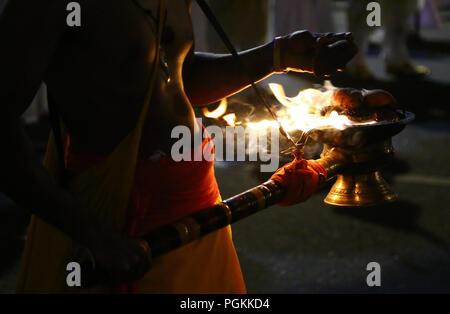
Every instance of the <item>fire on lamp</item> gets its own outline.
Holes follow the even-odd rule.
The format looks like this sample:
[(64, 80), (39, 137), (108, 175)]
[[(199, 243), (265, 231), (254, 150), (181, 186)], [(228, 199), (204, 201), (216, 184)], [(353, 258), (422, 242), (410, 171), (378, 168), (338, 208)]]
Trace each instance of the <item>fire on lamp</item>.
[(224, 119), (230, 125), (243, 124), (256, 131), (272, 128), (278, 128), (279, 124), (288, 132), (301, 131), (302, 135), (298, 141), (299, 147), (305, 145), (309, 136), (325, 145), (319, 162), (326, 166), (333, 164), (325, 158), (326, 153), (333, 150), (346, 157), (348, 162), (344, 165), (334, 165), (328, 171), (328, 179), (337, 176), (336, 182), (324, 201), (327, 205), (351, 207), (368, 206), (395, 200), (396, 196), (378, 170), (392, 158), (394, 150), (392, 146), (391, 138), (402, 130), (406, 125), (414, 119), (414, 114), (396, 109), (396, 103), (394, 99), (389, 93), (382, 91), (372, 91), (349, 89), (337, 89), (327, 81), (322, 89), (310, 89), (301, 90), (296, 97), (287, 97), (282, 86), (278, 84), (268, 84), (274, 95), (283, 106), (276, 114), (279, 121), (269, 120), (263, 120), (256, 122), (236, 122), (236, 115), (233, 113), (226, 115), (227, 104), (225, 99), (221, 104), (212, 114), (204, 110), (205, 116)]

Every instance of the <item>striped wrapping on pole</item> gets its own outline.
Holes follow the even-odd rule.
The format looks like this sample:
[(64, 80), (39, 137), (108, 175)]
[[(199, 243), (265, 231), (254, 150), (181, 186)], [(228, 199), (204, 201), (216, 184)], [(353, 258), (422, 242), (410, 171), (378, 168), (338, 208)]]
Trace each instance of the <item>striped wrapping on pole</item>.
[(242, 219), (270, 206), (275, 204), (281, 200), (285, 192), (281, 185), (274, 181), (270, 180), (258, 186), (226, 200), (212, 207), (196, 212), (173, 223), (153, 230), (141, 238), (147, 241), (152, 253), (153, 258), (159, 256), (195, 240), (207, 234), (217, 230)]

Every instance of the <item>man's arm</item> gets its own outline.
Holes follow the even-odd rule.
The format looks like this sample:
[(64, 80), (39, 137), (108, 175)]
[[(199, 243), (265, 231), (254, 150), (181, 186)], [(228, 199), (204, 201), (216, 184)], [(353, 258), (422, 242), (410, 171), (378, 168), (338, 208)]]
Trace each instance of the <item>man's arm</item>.
[(238, 53), (245, 68), (244, 72), (239, 64), (231, 54), (218, 54), (198, 52), (191, 52), (186, 61), (183, 70), (184, 85), (185, 91), (193, 105), (202, 105), (214, 102), (238, 92), (246, 88), (251, 84), (251, 80), (257, 82), (265, 78), (273, 73), (273, 43), (267, 44)]
[[(107, 272), (117, 275), (118, 280), (136, 279), (141, 273), (135, 273), (129, 278), (129, 268), (148, 270), (148, 257), (139, 243), (126, 239), (95, 220), (83, 206), (69, 193), (58, 186), (33, 153), (30, 142), (20, 122), (20, 116), (30, 104), (42, 81), (65, 28), (67, 1), (55, 0), (30, 1), (26, 0), (10, 0), (0, 20), (0, 83), (0, 93), (2, 100), (0, 107), (0, 146), (4, 149), (0, 155), (0, 189), (20, 205), (72, 237), (76, 241), (91, 248), (99, 264), (105, 267)], [(141, 266), (146, 263), (147, 267)]]
[[(65, 11), (64, 1), (52, 0), (39, 1), (11, 0), (0, 18), (0, 81), (0, 92), (2, 99), (0, 106), (0, 145), (6, 150), (0, 155), (1, 161), (0, 165), (3, 174), (1, 182), (2, 188), (10, 197), (23, 206), (60, 227), (64, 219), (58, 216), (60, 211), (53, 210), (49, 203), (60, 195), (58, 189), (37, 159), (33, 156), (30, 143), (20, 123), (20, 116), (30, 104), (43, 79), (50, 60), (57, 47), (57, 43), (64, 30), (64, 23), (63, 15)], [(58, 203), (65, 203), (62, 199)], [(61, 228), (68, 231), (69, 228)]]
[(326, 34), (312, 33), (308, 31), (300, 31), (278, 38), (276, 44), (273, 42), (248, 50), (239, 53), (242, 66), (235, 59), (232, 55), (221, 55), (191, 52), (186, 59), (183, 70), (183, 75), (185, 91), (193, 105), (201, 105), (208, 104), (229, 96), (246, 88), (253, 82), (257, 82), (274, 73), (274, 59), (278, 59), (277, 71), (290, 71), (329, 74), (344, 67), (347, 62), (356, 54), (357, 49), (350, 33)]

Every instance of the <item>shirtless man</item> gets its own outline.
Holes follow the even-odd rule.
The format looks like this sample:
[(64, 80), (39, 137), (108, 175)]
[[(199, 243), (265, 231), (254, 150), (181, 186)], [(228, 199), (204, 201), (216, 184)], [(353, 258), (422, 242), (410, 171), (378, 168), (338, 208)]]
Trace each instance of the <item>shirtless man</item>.
[[(61, 116), (71, 136), (71, 150), (76, 153), (108, 154), (134, 127), (145, 97), (156, 50), (155, 39), (156, 25), (150, 15), (157, 16), (158, 0), (96, 0), (79, 0), (82, 10), (82, 27), (68, 27), (66, 23), (68, 1), (56, 0), (10, 0), (0, 20), (0, 87), (2, 98), (0, 109), (0, 133), (1, 145), (5, 150), (1, 155), (1, 189), (19, 204), (91, 249), (98, 265), (106, 270), (115, 281), (127, 281), (141, 277), (148, 269), (150, 263), (146, 250), (141, 241), (127, 237), (98, 223), (70, 194), (56, 184), (32, 152), (30, 143), (19, 121), (42, 81), (46, 82), (49, 93), (59, 108)], [(217, 55), (194, 52), (194, 40), (190, 12), (192, 0), (167, 0), (167, 27), (172, 35), (163, 42), (167, 71), (159, 70), (141, 143), (139, 157), (146, 158), (158, 149), (170, 155), (172, 127), (185, 124), (193, 133), (199, 132), (192, 106), (208, 104), (226, 97), (247, 87), (250, 83), (231, 55)], [(312, 72), (317, 35), (305, 31), (294, 33), (280, 39), (281, 69)], [(273, 73), (273, 42), (268, 44), (240, 53), (253, 79), (258, 81)], [(335, 58), (315, 59), (330, 73), (344, 66), (355, 53), (347, 48), (345, 54)], [(352, 47), (349, 34), (333, 34), (328, 36), (329, 44), (343, 39)], [(146, 14), (139, 6), (150, 10)]]

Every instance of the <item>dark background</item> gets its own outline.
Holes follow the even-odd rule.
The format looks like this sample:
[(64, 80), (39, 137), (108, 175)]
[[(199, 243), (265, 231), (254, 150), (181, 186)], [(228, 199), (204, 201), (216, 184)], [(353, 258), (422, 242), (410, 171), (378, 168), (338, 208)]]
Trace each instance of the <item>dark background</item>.
[[(376, 81), (363, 81), (351, 78), (345, 73), (333, 78), (333, 84), (343, 86), (386, 89), (396, 97), (401, 106), (416, 114), (416, 120), (393, 140), (397, 158), (383, 173), (399, 196), (399, 200), (391, 204), (366, 208), (334, 209), (322, 204), (328, 189), (321, 190), (305, 203), (287, 208), (275, 206), (234, 225), (233, 236), (249, 293), (358, 292), (450, 292), (450, 147), (449, 98), (450, 87), (450, 6), (439, 0), (438, 12), (442, 25), (438, 28), (422, 27), (411, 34), (409, 42), (410, 53), (414, 62), (428, 66), (433, 73), (426, 79), (399, 79), (385, 74), (379, 43), (374, 38), (368, 53), (368, 64), (377, 77)], [(0, 193), (0, 292), (11, 293), (14, 288), (29, 215)], [(216, 175), (224, 199), (260, 183), (270, 175), (259, 173), (259, 165), (255, 163), (216, 163)], [(256, 26), (234, 38), (232, 29), (229, 34), (236, 42), (255, 45), (273, 36), (273, 3), (262, 0), (257, 3), (259, 15), (246, 16), (247, 24)], [(37, 96), (34, 107), (24, 117), (37, 151), (43, 155), (49, 130), (45, 111), (45, 93)], [(267, 86), (267, 82), (278, 82), (284, 85), (288, 95), (295, 95), (299, 90), (318, 82), (305, 75), (276, 75), (262, 82), (260, 86)], [(213, 51), (223, 49), (194, 6), (194, 20), (199, 47)], [(349, 9), (346, 1), (332, 1), (331, 13), (334, 30), (347, 30), (345, 15)], [(371, 288), (366, 285), (366, 265), (373, 260), (381, 265), (382, 287)], [(240, 3), (244, 1), (230, 1), (229, 11), (221, 10), (218, 16), (227, 26), (227, 20), (239, 21)], [(308, 27), (299, 19), (299, 28)]]

